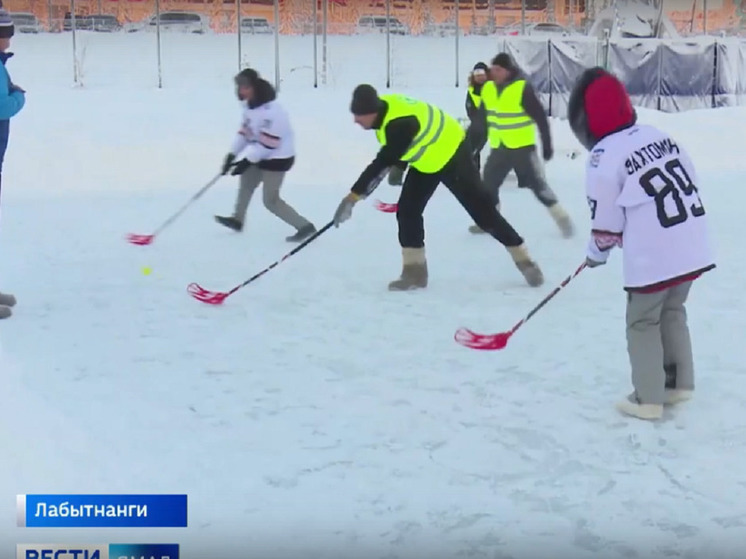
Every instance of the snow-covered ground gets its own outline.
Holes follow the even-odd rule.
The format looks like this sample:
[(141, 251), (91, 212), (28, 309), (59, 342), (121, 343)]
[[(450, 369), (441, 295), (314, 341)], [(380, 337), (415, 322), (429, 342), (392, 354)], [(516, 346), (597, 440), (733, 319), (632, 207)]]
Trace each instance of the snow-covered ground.
[[(234, 38), (164, 36), (164, 88), (158, 90), (153, 35), (99, 37), (80, 34), (85, 88), (73, 88), (69, 36), (15, 37), (10, 73), (28, 92), (27, 108), (14, 120), (3, 180), (0, 286), (20, 298), (15, 317), (0, 324), (0, 503), (0, 548), (7, 557), (19, 542), (179, 542), (185, 559), (201, 559), (240, 549), (243, 557), (469, 557), (512, 558), (684, 557), (733, 558), (742, 556), (746, 518), (746, 374), (743, 225), (743, 108), (665, 115), (641, 110), (640, 120), (664, 125), (695, 155), (720, 267), (696, 283), (689, 306), (698, 374), (697, 397), (655, 424), (621, 418), (612, 403), (629, 391), (619, 253), (604, 268), (585, 272), (522, 329), (503, 352), (470, 351), (452, 341), (459, 325), (489, 332), (506, 330), (583, 260), (588, 216), (583, 188), (583, 160), (558, 157), (547, 165), (548, 176), (581, 231), (573, 240), (562, 240), (547, 213), (528, 193), (507, 187), (503, 207), (544, 270), (548, 283), (538, 290), (527, 287), (498, 243), (468, 234), (469, 218), (445, 189), (438, 191), (425, 212), (431, 284), (425, 292), (390, 294), (384, 287), (401, 269), (394, 217), (361, 202), (350, 220), (215, 308), (191, 299), (184, 288), (193, 280), (218, 291), (235, 286), (290, 250), (283, 237), (291, 231), (254, 200), (247, 229), (240, 236), (218, 227), (211, 216), (232, 210), (236, 180), (224, 178), (150, 247), (133, 247), (122, 240), (127, 232), (149, 233), (216, 173), (239, 120), (231, 79), (238, 65)], [(282, 43), (283, 99), (297, 128), (298, 161), (283, 190), (285, 198), (320, 227), (329, 221), (339, 200), (377, 149), (374, 137), (355, 126), (347, 109), (352, 86), (363, 80), (383, 88), (383, 56), (366, 40), (331, 45), (328, 87), (313, 89), (309, 66), (311, 37)], [(163, 493), (189, 493), (189, 528), (176, 530), (51, 530), (14, 528), (16, 493)], [(437, 72), (441, 61), (452, 75), (453, 65), (425, 44), (400, 73), (400, 89), (462, 115), (465, 90)], [(462, 43), (463, 68), (494, 55), (489, 37)], [(274, 66), (270, 38), (250, 58), (271, 79)], [(558, 147), (576, 146), (565, 121), (552, 121)], [(395, 202), (398, 190), (383, 184), (374, 197)]]

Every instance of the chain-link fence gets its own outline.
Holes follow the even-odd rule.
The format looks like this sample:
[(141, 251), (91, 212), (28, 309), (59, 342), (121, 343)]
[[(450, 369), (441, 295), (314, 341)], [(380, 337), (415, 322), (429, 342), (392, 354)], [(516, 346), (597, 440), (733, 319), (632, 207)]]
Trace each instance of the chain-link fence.
[(245, 66), (255, 67), (279, 87), (325, 87), (364, 81), (392, 87), (464, 86), (467, 74), (477, 60), (488, 62), (506, 38), (517, 36), (566, 40), (604, 40), (617, 37), (682, 37), (705, 34), (739, 35), (744, 15), (738, 0), (672, 0), (654, 0), (631, 2), (598, 0), (226, 0), (4, 0), (20, 34), (29, 34), (28, 42), (49, 43), (54, 49), (71, 49), (72, 79), (77, 84), (96, 83), (98, 67), (116, 65), (134, 82), (157, 83), (159, 87), (179, 83), (182, 75), (207, 82), (214, 77), (223, 80)]

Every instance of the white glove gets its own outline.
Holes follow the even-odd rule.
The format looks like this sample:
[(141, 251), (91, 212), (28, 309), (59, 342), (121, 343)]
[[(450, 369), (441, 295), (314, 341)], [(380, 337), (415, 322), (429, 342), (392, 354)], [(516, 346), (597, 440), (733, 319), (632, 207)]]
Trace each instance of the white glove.
[(333, 221), (335, 227), (339, 227), (340, 224), (350, 219), (354, 206), (361, 198), (361, 197), (353, 192), (350, 192), (343, 198), (334, 214)]

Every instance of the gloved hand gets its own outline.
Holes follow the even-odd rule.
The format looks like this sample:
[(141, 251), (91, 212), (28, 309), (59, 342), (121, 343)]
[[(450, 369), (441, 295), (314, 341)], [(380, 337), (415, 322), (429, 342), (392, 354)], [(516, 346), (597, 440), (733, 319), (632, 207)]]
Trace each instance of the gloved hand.
[(544, 161), (548, 161), (552, 159), (553, 155), (553, 149), (551, 145), (543, 145), (543, 157)]
[(351, 191), (343, 198), (334, 214), (333, 221), (335, 227), (339, 227), (339, 225), (351, 217), (354, 206), (362, 197)]
[(405, 169), (395, 166), (390, 169), (388, 176), (388, 181), (389, 185), (396, 186), (403, 184), (403, 177)]
[(588, 268), (592, 268), (604, 265), (607, 262), (601, 262), (593, 260), (588, 257), (586, 257), (586, 265)]
[(26, 93), (26, 90), (25, 90), (21, 87), (15, 84), (11, 83), (10, 86), (10, 90), (11, 92), (18, 91), (22, 93)]
[(250, 163), (247, 159), (243, 159), (234, 164), (233, 169), (231, 173), (232, 176), (237, 176), (243, 174), (251, 165), (251, 161)]
[(225, 157), (221, 170), (221, 175), (226, 175), (233, 165), (236, 156), (232, 153), (228, 153)]

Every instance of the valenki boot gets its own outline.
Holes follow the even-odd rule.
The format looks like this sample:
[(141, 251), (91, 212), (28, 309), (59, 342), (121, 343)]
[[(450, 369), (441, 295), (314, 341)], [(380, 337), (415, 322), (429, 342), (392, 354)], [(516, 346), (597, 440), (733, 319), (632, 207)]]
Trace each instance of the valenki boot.
[[(485, 234), (486, 232), (477, 225), (473, 224), (468, 229), (470, 233), (475, 234)], [(501, 211), (501, 207), (499, 203), (496, 206), (497, 211), (499, 212)]]
[(539, 267), (530, 257), (526, 248), (525, 243), (516, 247), (506, 247), (519, 271), (521, 272), (529, 285), (533, 287), (541, 286), (544, 282), (543, 273)]
[(548, 208), (549, 213), (555, 221), (561, 232), (564, 238), (571, 238), (574, 234), (574, 228), (571, 220), (569, 216), (562, 206), (558, 203), (557, 203)]
[(400, 278), (389, 283), (388, 287), (389, 291), (401, 291), (425, 288), (428, 282), (428, 272), (424, 247), (420, 248), (402, 248), (402, 259), (403, 265)]

